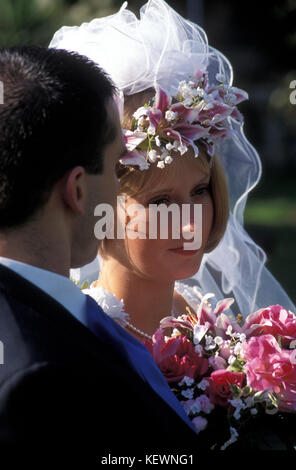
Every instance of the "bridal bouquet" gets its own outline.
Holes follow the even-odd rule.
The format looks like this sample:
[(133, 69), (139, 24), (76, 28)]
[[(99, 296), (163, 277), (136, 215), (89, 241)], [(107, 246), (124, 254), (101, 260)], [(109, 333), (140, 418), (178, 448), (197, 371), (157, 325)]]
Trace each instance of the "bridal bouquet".
[[(210, 438), (213, 436), (213, 426), (227, 429), (227, 438), (219, 449), (224, 450), (231, 444), (239, 440), (240, 432), (248, 421), (256, 420), (256, 429), (263, 415), (287, 415), (296, 411), (296, 316), (279, 305), (275, 305), (263, 308), (251, 314), (243, 322), (242, 315), (238, 315), (235, 319), (223, 313), (233, 304), (234, 299), (225, 299), (217, 303), (214, 310), (208, 300), (214, 294), (207, 294), (202, 300), (197, 312), (193, 314), (187, 306), (187, 313), (177, 318), (167, 317), (162, 320), (159, 328), (153, 336), (152, 342), (145, 342), (158, 366), (187, 413), (198, 433), (211, 428)], [(211, 448), (217, 448), (217, 442)], [(167, 335), (168, 330), (173, 332)]]

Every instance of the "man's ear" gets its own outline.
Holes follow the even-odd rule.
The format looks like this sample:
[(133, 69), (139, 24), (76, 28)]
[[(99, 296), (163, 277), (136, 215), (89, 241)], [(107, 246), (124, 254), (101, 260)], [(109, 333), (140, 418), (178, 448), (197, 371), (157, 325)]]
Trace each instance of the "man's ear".
[(84, 214), (85, 210), (85, 206), (87, 193), (86, 184), (86, 174), (85, 169), (81, 166), (76, 166), (67, 172), (64, 176), (60, 182), (61, 194), (64, 202), (72, 211), (80, 214)]

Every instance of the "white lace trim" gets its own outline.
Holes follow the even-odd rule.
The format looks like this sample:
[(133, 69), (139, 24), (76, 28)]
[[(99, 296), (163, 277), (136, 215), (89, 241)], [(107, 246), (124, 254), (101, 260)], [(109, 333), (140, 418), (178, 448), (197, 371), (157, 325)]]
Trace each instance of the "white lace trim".
[(190, 286), (180, 281), (175, 281), (175, 289), (185, 300), (193, 310), (195, 312), (196, 312), (200, 304), (201, 298), (202, 300), (203, 295), (199, 288), (196, 286)]
[(120, 324), (120, 325), (125, 326), (127, 321), (129, 321), (129, 315), (124, 309), (124, 303), (123, 299), (118, 300), (116, 296), (112, 293), (100, 286), (98, 287), (93, 287), (91, 284), (89, 289), (83, 289), (82, 292), (91, 296), (101, 307), (107, 315)]

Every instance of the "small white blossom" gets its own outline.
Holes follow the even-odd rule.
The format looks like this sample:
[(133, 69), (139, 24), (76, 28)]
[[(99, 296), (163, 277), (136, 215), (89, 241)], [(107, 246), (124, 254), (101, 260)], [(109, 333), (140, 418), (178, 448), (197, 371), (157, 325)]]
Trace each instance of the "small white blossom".
[(152, 163), (153, 163), (158, 159), (158, 155), (156, 151), (157, 150), (150, 150), (148, 153), (148, 160)]
[(252, 415), (256, 415), (258, 412), (259, 411), (255, 408), (251, 408), (250, 411)]
[(156, 135), (155, 140), (156, 145), (159, 147), (161, 146), (161, 142), (159, 137), (160, 136)]
[(224, 342), (223, 341), (222, 337), (218, 336), (214, 338), (214, 342), (218, 345), (220, 345)]
[(173, 160), (174, 159), (170, 156), (166, 156), (165, 158), (165, 162), (166, 164), (170, 164)]
[(179, 386), (183, 386), (184, 384), (188, 386), (189, 387), (194, 384), (194, 379), (191, 378), (187, 376), (183, 376), (185, 377), (178, 383)]
[(220, 450), (225, 450), (228, 446), (237, 441), (238, 433), (235, 428), (231, 427), (230, 426), (230, 431), (231, 435), (230, 439), (224, 443), (225, 444), (221, 446)]
[(162, 160), (163, 160), (169, 155), (167, 150), (165, 149), (161, 154), (159, 158)]
[(177, 149), (181, 155), (182, 155), (188, 151), (188, 147), (184, 144), (182, 145), (178, 145)]
[(214, 341), (213, 337), (208, 335), (205, 335), (206, 343), (205, 349), (208, 350), (210, 350), (216, 348), (216, 343)]
[(246, 341), (246, 336), (243, 332), (240, 336), (240, 340), (242, 343)]
[(234, 349), (234, 353), (235, 355), (239, 355), (241, 351), (242, 347), (242, 344), (243, 343), (239, 342), (235, 345)]
[(151, 135), (155, 135), (155, 130), (154, 126), (152, 126), (150, 125), (147, 130), (147, 134)]
[(164, 161), (160, 161), (157, 163), (157, 167), (161, 168), (161, 169), (165, 168), (165, 164)]
[(174, 145), (173, 144), (169, 142), (169, 143), (166, 144), (166, 149), (169, 151), (173, 149), (174, 149)]
[(206, 379), (202, 379), (204, 380), (200, 380), (202, 381), (198, 383), (197, 387), (203, 391), (205, 391), (209, 384), (207, 380)]
[(198, 344), (199, 345), (196, 345), (194, 349), (195, 349), (195, 352), (200, 356), (198, 357), (202, 357), (203, 353), (203, 349), (202, 345)]
[(232, 325), (229, 325), (227, 329), (225, 334), (229, 336), (232, 336)]
[(228, 359), (228, 363), (231, 365), (234, 364), (235, 360), (236, 362), (236, 357), (234, 355), (230, 355)]
[(173, 121), (178, 118), (178, 113), (176, 112), (170, 111), (172, 110), (167, 110), (165, 114), (165, 119), (169, 122)]
[(241, 410), (243, 410), (247, 408), (247, 405), (240, 399), (235, 399), (231, 400), (232, 399), (228, 400), (232, 405), (235, 409), (235, 411), (233, 415), (236, 420), (239, 420), (241, 416)]
[(192, 399), (193, 397), (193, 393), (194, 393), (193, 389), (188, 388), (190, 389), (184, 390), (182, 391), (181, 394), (182, 395), (186, 398), (188, 399)]
[(198, 401), (196, 401), (191, 405), (190, 409), (191, 413), (196, 414), (198, 414), (201, 410), (201, 406)]

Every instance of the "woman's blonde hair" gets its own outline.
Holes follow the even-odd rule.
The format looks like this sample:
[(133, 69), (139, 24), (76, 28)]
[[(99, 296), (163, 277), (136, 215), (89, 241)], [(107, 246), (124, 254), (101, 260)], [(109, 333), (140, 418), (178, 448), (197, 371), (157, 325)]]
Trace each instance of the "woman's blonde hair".
[[(203, 144), (198, 141), (196, 143), (200, 151), (197, 158), (192, 157), (196, 163), (198, 168), (205, 173), (210, 175), (210, 190), (213, 202), (214, 212), (212, 227), (206, 247), (205, 252), (210, 252), (218, 245), (225, 232), (229, 215), (229, 201), (227, 184), (223, 168), (220, 162), (218, 155), (214, 155), (212, 166), (210, 166), (209, 159)], [(134, 197), (144, 192), (148, 188), (155, 187), (156, 177), (165, 178), (166, 173), (164, 169), (155, 168), (153, 164), (146, 170), (140, 170), (137, 166), (123, 165), (118, 162), (116, 168), (116, 172), (119, 183), (119, 190), (118, 194), (124, 194), (128, 197)], [(139, 93), (125, 97), (124, 118), (121, 126), (126, 129), (131, 129), (132, 115), (138, 107), (149, 101), (154, 94), (154, 89), (150, 89)], [(102, 244), (99, 249), (100, 255), (104, 258), (107, 240), (104, 240), (104, 249)], [(176, 158), (185, 158), (183, 156)]]

